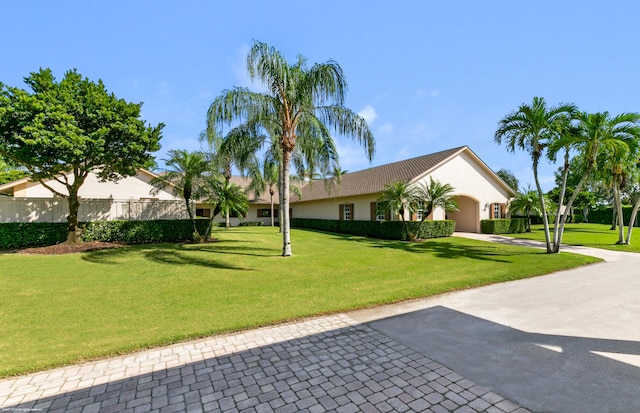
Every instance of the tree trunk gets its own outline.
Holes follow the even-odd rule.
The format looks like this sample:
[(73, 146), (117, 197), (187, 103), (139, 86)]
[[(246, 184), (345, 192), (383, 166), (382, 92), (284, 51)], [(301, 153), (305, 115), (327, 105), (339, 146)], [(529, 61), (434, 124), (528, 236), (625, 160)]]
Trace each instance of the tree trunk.
[(186, 197), (185, 196), (185, 201), (187, 212), (188, 212), (188, 216), (192, 223), (193, 229), (194, 241), (200, 241), (201, 236), (200, 235), (197, 229), (195, 218), (192, 210), (192, 206), (190, 200), (190, 198)]
[(228, 229), (230, 228), (230, 218), (229, 209), (228, 206), (225, 210), (225, 228)]
[(575, 187), (572, 195), (567, 203), (566, 207), (561, 219), (560, 223), (560, 227), (558, 230), (558, 244), (561, 244), (564, 228), (564, 223), (566, 222), (567, 216), (571, 208), (581, 189), (585, 183), (590, 174), (593, 169), (593, 162), (589, 162), (587, 168), (576, 187)]
[(637, 215), (638, 209), (640, 209), (640, 196), (637, 196), (637, 197), (634, 203), (629, 222), (628, 227), (627, 234), (625, 242), (626, 244), (630, 244), (631, 238), (632, 233), (635, 222)]
[(554, 227), (553, 252), (558, 253), (560, 249), (560, 244), (565, 221), (566, 217), (566, 213), (569, 208), (565, 209), (564, 213), (561, 213), (565, 194), (568, 174), (569, 168), (569, 152), (566, 150), (564, 158), (564, 164), (563, 171), (562, 182), (555, 222)]
[(292, 255), (290, 232), (289, 209), (289, 173), (291, 154), (289, 150), (283, 148), (282, 177), (283, 182), (281, 183), (282, 191), (282, 198), (280, 203), (281, 207), (280, 226), (283, 236), (283, 249), (282, 256), (287, 257)]
[(614, 177), (614, 202), (618, 217), (617, 221), (618, 229), (618, 236), (619, 238), (616, 244), (625, 244), (624, 235), (624, 225), (622, 207), (621, 203), (620, 188), (619, 182), (617, 177)]
[(539, 154), (534, 154), (533, 168), (534, 180), (538, 193), (540, 202), (541, 204), (542, 216), (545, 234), (546, 248), (546, 252), (550, 253), (559, 252), (553, 250), (551, 246), (548, 217), (544, 200), (544, 195), (541, 188), (538, 176), (538, 162)]
[(274, 192), (273, 186), (274, 185), (270, 184), (270, 190), (269, 188), (270, 196), (270, 209), (271, 225), (273, 228), (274, 224), (274, 208), (273, 197), (275, 190)]
[(278, 187), (280, 203), (279, 201), (279, 233), (283, 232), (282, 226), (283, 216), (283, 210), (284, 194), (283, 190), (284, 186), (284, 168), (282, 163), (279, 168), (279, 183)]
[(78, 244), (82, 243), (80, 236), (80, 232), (78, 226), (78, 215), (80, 203), (78, 197), (76, 188), (69, 188), (69, 195), (67, 199), (69, 207), (69, 214), (67, 218), (68, 224), (68, 234), (66, 243), (71, 244)]

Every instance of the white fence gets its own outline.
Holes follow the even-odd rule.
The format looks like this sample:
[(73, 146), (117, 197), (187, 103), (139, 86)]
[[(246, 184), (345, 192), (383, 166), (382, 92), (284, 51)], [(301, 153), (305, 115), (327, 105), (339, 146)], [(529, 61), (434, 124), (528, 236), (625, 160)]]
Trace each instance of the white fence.
[[(179, 200), (142, 200), (80, 199), (79, 222), (114, 220), (148, 220), (171, 219), (186, 219), (188, 216), (184, 202)], [(0, 196), (0, 222), (65, 222), (69, 212), (67, 199), (61, 198), (15, 198)]]

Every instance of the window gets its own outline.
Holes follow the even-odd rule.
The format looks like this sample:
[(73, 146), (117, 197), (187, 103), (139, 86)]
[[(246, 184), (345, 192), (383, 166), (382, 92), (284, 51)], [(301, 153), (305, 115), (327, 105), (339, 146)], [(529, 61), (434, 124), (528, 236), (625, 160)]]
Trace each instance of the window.
[[(257, 217), (260, 218), (270, 218), (271, 216), (271, 210), (270, 208), (268, 209), (258, 209), (257, 212)], [(278, 209), (274, 207), (274, 216), (277, 217), (278, 215)]]
[(346, 220), (351, 220), (351, 205), (349, 204), (345, 204), (344, 206), (343, 215), (343, 219)]
[(494, 219), (498, 219), (501, 218), (501, 208), (499, 203), (494, 203), (493, 206), (492, 216)]
[(196, 217), (203, 217), (210, 218), (211, 210), (208, 208), (196, 208)]
[(354, 204), (340, 204), (339, 207), (339, 220), (354, 220)]
[(417, 206), (416, 213), (416, 220), (421, 221), (425, 218), (423, 215), (425, 211), (425, 206), (423, 201), (419, 201)]

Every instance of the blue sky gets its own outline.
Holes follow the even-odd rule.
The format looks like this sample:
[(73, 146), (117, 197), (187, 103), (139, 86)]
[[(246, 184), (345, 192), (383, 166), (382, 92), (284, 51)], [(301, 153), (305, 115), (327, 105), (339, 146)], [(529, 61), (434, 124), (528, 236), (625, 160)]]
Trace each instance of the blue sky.
[[(91, 80), (102, 79), (109, 91), (132, 102), (143, 102), (143, 118), (151, 124), (165, 123), (159, 161), (169, 149), (199, 149), (198, 136), (205, 126), (206, 110), (216, 95), (233, 86), (251, 86), (246, 70), (245, 56), (254, 39), (268, 43), (293, 61), (300, 53), (312, 63), (335, 59), (342, 67), (349, 85), (345, 105), (367, 117), (377, 142), (374, 160), (370, 165), (362, 148), (343, 137), (336, 137), (342, 168), (352, 171), (467, 144), (493, 169), (509, 168), (524, 186), (533, 182), (529, 157), (523, 152), (511, 154), (492, 140), (499, 119), (536, 96), (543, 96), (549, 104), (574, 103), (583, 111), (640, 112), (639, 58), (635, 45), (640, 36), (640, 2), (621, 0), (454, 1), (366, 1), (326, 0), (315, 2), (291, 1), (160, 1), (22, 0), (2, 2), (4, 20), (1, 26), (0, 82), (25, 88), (22, 78), (41, 67), (50, 67), (58, 79), (72, 67)], [(552, 188), (555, 166), (544, 161), (540, 175), (546, 190)]]

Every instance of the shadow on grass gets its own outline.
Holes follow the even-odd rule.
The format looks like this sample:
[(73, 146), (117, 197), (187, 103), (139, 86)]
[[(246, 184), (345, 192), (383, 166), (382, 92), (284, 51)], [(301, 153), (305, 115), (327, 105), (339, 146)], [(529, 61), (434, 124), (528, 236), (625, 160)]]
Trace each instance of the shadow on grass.
[(512, 262), (504, 257), (544, 254), (541, 251), (530, 249), (513, 248), (490, 245), (474, 246), (476, 245), (461, 244), (457, 238), (438, 238), (416, 241), (404, 241), (384, 240), (351, 235), (347, 234), (331, 233), (327, 234), (335, 238), (349, 242), (357, 242), (365, 244), (372, 248), (383, 249), (393, 249), (411, 253), (430, 254), (436, 257), (449, 259), (466, 258), (478, 260), (499, 262), (504, 263), (510, 263)]
[(128, 256), (134, 256), (139, 255), (146, 259), (158, 263), (170, 265), (194, 265), (209, 268), (239, 270), (253, 270), (248, 268), (232, 265), (220, 259), (220, 254), (231, 254), (253, 256), (272, 256), (273, 250), (265, 248), (258, 248), (254, 246), (231, 246), (215, 243), (209, 244), (156, 244), (136, 245), (115, 249), (94, 251), (83, 254), (82, 259), (89, 262), (101, 264), (121, 264), (126, 261)]

